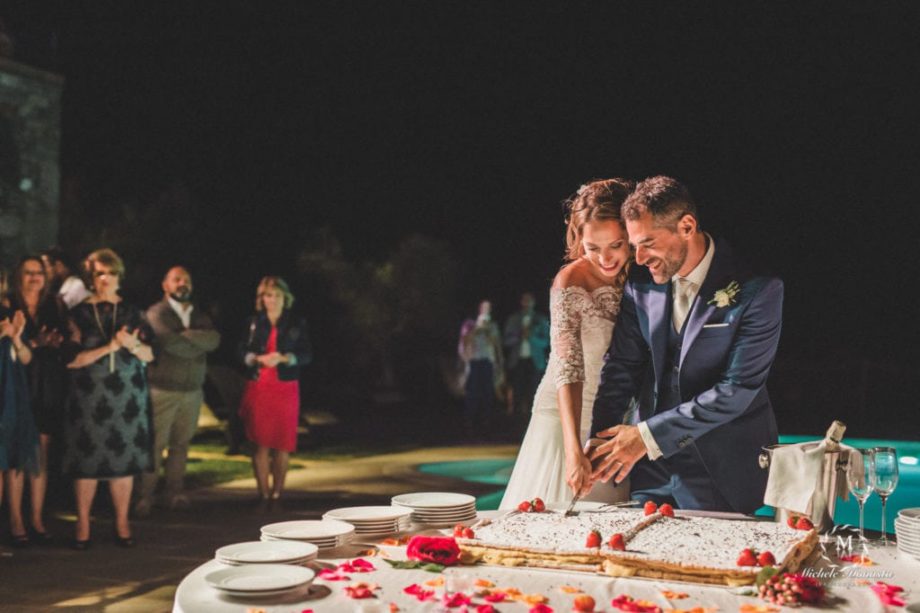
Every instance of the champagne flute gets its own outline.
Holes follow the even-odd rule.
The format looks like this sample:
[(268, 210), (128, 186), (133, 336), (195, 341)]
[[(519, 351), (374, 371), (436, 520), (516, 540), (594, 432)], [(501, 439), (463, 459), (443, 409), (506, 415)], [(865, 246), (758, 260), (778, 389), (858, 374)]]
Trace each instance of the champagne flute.
[(859, 538), (861, 542), (865, 540), (864, 531), (864, 505), (873, 490), (872, 476), (874, 468), (874, 455), (871, 449), (851, 449), (848, 454), (846, 469), (846, 479), (849, 492), (857, 499), (859, 510)]
[(899, 479), (897, 451), (891, 447), (875, 447), (872, 454), (874, 459), (872, 470), (872, 486), (880, 497), (882, 505), (882, 518), (881, 527), (882, 535), (880, 543), (883, 547), (889, 544), (887, 537), (886, 522), (886, 502), (889, 495), (895, 490)]

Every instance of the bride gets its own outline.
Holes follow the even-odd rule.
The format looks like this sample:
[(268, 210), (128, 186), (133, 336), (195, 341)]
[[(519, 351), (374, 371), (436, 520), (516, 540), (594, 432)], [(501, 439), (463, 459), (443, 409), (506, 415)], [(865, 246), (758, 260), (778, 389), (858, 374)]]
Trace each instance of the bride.
[[(567, 203), (566, 263), (555, 277), (550, 292), (551, 330), (551, 351), (547, 369), (535, 395), (531, 419), (499, 509), (515, 509), (521, 502), (538, 497), (547, 502), (569, 501), (572, 492), (580, 492), (589, 486), (591, 467), (581, 447), (590, 435), (592, 407), (598, 386), (603, 357), (609, 346), (631, 255), (627, 234), (620, 215), (620, 206), (633, 189), (633, 181), (616, 178), (585, 183)], [(606, 498), (607, 502), (625, 497), (622, 484), (616, 489), (595, 487), (590, 499)]]

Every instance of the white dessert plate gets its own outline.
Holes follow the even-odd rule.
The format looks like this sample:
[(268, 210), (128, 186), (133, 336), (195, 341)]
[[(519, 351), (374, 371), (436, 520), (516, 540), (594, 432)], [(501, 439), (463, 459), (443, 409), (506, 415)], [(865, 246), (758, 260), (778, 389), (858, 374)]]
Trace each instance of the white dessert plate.
[(261, 529), (262, 534), (278, 538), (317, 541), (327, 541), (331, 539), (353, 533), (355, 529), (351, 524), (336, 520), (296, 520), (265, 525)]
[(221, 561), (237, 564), (285, 563), (306, 559), (317, 554), (318, 548), (315, 544), (297, 541), (274, 541), (270, 542), (250, 541), (224, 546), (215, 551), (215, 558)]
[(900, 518), (907, 520), (912, 523), (920, 524), (920, 508), (906, 508), (898, 510), (898, 514)]
[(323, 515), (324, 518), (338, 520), (353, 523), (378, 523), (382, 521), (395, 521), (409, 516), (412, 511), (403, 507), (397, 506), (364, 506), (362, 507), (349, 507), (334, 509), (327, 512)]
[(394, 504), (410, 507), (414, 509), (441, 508), (448, 508), (475, 504), (475, 497), (463, 494), (446, 492), (417, 492), (394, 496), (390, 501)]
[(311, 583), (315, 576), (314, 571), (306, 567), (281, 564), (253, 564), (228, 568), (212, 572), (205, 576), (205, 582), (213, 588), (230, 593), (238, 594), (240, 593), (264, 595), (268, 592), (274, 592), (285, 591)]

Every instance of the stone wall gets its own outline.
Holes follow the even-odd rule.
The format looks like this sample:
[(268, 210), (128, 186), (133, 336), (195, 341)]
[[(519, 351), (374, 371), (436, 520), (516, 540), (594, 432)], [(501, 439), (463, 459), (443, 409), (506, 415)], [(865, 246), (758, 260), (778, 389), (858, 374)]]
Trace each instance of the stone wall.
[(57, 242), (58, 232), (59, 183), (59, 154), (61, 119), (61, 96), (64, 82), (61, 76), (28, 67), (0, 57), (0, 267), (9, 268), (23, 254), (37, 252)]

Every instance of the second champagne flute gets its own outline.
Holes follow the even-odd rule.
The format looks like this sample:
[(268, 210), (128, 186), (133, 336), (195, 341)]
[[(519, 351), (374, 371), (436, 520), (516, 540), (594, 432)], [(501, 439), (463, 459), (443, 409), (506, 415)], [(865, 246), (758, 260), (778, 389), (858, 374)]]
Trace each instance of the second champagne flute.
[(886, 526), (886, 500), (896, 488), (899, 477), (897, 451), (891, 447), (877, 447), (873, 449), (872, 486), (881, 498), (882, 508), (881, 529), (882, 533), (880, 544), (885, 547), (889, 544)]
[(846, 479), (849, 492), (857, 499), (859, 510), (859, 540), (864, 542), (864, 511), (865, 503), (873, 490), (872, 477), (874, 458), (872, 450), (868, 449), (853, 449), (848, 452), (846, 471)]

